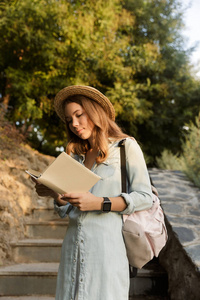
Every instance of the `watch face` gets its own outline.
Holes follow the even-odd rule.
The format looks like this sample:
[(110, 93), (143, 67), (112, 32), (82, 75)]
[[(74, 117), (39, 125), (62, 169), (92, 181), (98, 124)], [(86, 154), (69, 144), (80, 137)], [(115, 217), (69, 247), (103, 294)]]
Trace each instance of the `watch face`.
[(111, 209), (111, 202), (104, 202), (103, 205), (103, 211), (110, 211)]

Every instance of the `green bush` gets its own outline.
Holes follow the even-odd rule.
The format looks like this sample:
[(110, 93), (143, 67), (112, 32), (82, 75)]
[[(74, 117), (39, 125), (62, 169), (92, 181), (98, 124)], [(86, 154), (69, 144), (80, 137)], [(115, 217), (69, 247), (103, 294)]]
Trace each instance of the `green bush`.
[(193, 181), (196, 186), (200, 187), (200, 114), (195, 118), (195, 123), (191, 123), (186, 126), (190, 129), (186, 135), (185, 139), (182, 143), (182, 153), (180, 156), (172, 154), (170, 151), (166, 150), (163, 151), (161, 157), (157, 158), (156, 160), (159, 168), (173, 170), (180, 170), (184, 172), (188, 177), (192, 181)]
[(161, 169), (174, 170), (181, 170), (180, 163), (180, 161), (177, 155), (175, 155), (170, 151), (165, 149), (162, 153), (161, 157), (158, 158), (157, 156), (156, 160), (157, 164)]
[(182, 146), (183, 150), (183, 155), (182, 153), (181, 159), (182, 169), (186, 174), (194, 183), (196, 186), (200, 187), (200, 112), (199, 114), (195, 120), (195, 124), (191, 123), (188, 125), (189, 129), (189, 133), (188, 134), (185, 141)]

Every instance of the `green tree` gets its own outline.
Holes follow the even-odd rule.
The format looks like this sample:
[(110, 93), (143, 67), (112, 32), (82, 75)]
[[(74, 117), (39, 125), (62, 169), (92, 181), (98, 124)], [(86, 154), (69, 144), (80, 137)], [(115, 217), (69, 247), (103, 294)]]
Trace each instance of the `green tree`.
[[(106, 91), (107, 85), (111, 85), (117, 76), (127, 72), (123, 65), (123, 59), (119, 54), (127, 42), (127, 37), (115, 35), (120, 24), (127, 23), (128, 13), (122, 9), (118, 1), (92, 1), (21, 0), (5, 2), (1, 5), (0, 19), (0, 29), (1, 43), (0, 50), (1, 88), (2, 101), (6, 106), (10, 105), (10, 119), (17, 123), (25, 135), (34, 127), (37, 132), (32, 131), (31, 136), (37, 148), (42, 151), (43, 145), (53, 141), (57, 125), (62, 129), (58, 131), (55, 142), (60, 144), (60, 140), (64, 137), (62, 124), (59, 123), (53, 111), (53, 98), (57, 91), (65, 86), (72, 84), (89, 84)], [(53, 128), (48, 124), (55, 124)]]
[(155, 158), (165, 148), (170, 149), (174, 152), (180, 150), (180, 142), (183, 133), (182, 128), (186, 121), (193, 120), (198, 106), (200, 88), (198, 82), (191, 76), (188, 63), (189, 52), (184, 51), (180, 30), (183, 25), (181, 3), (177, 0), (126, 0), (122, 1), (118, 0), (87, 0), (83, 1), (61, 0), (23, 0), (11, 1), (1, 1), (0, 16), (0, 91), (4, 105), (9, 107), (9, 119), (17, 123), (22, 132), (27, 135), (38, 150), (48, 153), (52, 153), (56, 146), (64, 145), (66, 140), (64, 126), (58, 119), (54, 112), (53, 105), (53, 98), (58, 91), (65, 86), (75, 84), (84, 84), (96, 87), (109, 96), (116, 109), (117, 121), (128, 133), (136, 137), (141, 143), (145, 151), (153, 163)]
[[(181, 28), (184, 26), (182, 17), (183, 11), (181, 2), (176, 0), (152, 0), (141, 1), (125, 0), (124, 7), (132, 14), (134, 21), (133, 26), (127, 26), (123, 31), (131, 37), (129, 46), (124, 54), (125, 60), (125, 65), (132, 69), (129, 81), (121, 81), (118, 83), (122, 88), (122, 93), (117, 95), (121, 100), (120, 112), (118, 116), (125, 128), (129, 128), (129, 133), (136, 136), (141, 142), (146, 153), (151, 157), (153, 163), (155, 157), (165, 148), (176, 152), (181, 150), (181, 145), (180, 140), (183, 135), (183, 126), (188, 119), (194, 120), (198, 106), (199, 96), (199, 82), (194, 79), (191, 75), (189, 63), (190, 50), (184, 51), (184, 41), (180, 33)], [(114, 94), (116, 85), (111, 93)]]

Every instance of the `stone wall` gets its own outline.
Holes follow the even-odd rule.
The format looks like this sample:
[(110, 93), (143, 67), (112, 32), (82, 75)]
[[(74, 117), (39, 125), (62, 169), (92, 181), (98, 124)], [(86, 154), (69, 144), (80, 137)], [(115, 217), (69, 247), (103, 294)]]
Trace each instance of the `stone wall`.
[(185, 175), (180, 172), (161, 170), (155, 169), (150, 171), (151, 176), (155, 185), (158, 190), (162, 206), (166, 216), (166, 223), (168, 231), (168, 241), (166, 245), (159, 255), (159, 262), (164, 267), (168, 274), (169, 291), (170, 299), (173, 300), (200, 300), (200, 250), (200, 224), (200, 190), (193, 185), (187, 178)]
[(173, 230), (172, 226), (166, 221), (169, 238), (166, 246), (161, 252), (159, 256), (159, 260), (160, 264), (164, 267), (168, 274), (168, 278), (169, 290), (168, 290), (171, 300), (186, 300), (184, 299), (193, 300), (200, 300), (200, 273), (198, 268), (184, 249), (184, 248), (180, 242), (178, 236)]

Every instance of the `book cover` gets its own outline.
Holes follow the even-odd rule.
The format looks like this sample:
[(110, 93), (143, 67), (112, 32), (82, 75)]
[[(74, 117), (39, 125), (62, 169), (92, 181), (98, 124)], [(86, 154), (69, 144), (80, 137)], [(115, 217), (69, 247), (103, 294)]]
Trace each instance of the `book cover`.
[(84, 166), (74, 159), (69, 155), (63, 152), (45, 169), (45, 171), (41, 173), (32, 169), (26, 170), (26, 174), (27, 173), (38, 181), (56, 192), (61, 194), (73, 192), (88, 192), (101, 178), (97, 175)]

